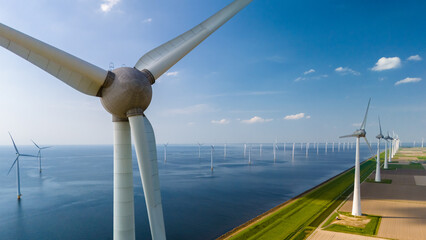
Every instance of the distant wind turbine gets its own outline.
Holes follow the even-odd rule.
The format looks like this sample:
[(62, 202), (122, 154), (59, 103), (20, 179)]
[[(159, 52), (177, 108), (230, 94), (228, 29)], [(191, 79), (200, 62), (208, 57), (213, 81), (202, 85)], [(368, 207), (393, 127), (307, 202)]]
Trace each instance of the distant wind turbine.
[(211, 145), (211, 171), (213, 171), (213, 157), (214, 149), (214, 145)]
[(421, 147), (424, 148), (424, 138), (422, 138), (422, 143)]
[(366, 137), (366, 133), (365, 128), (367, 119), (368, 111), (371, 99), (371, 97), (368, 103), (366, 112), (362, 123), (360, 129), (356, 130), (353, 134), (349, 135), (342, 136), (339, 138), (356, 137), (356, 146), (355, 167), (354, 187), (353, 198), (352, 215), (357, 216), (361, 216), (361, 209), (360, 188), (360, 165), (359, 152), (360, 138), (363, 137), (371, 151), (371, 147)]
[(328, 142), (326, 140), (325, 147), (325, 153), (327, 153), (328, 147)]
[(318, 147), (319, 143), (317, 141), (316, 145), (317, 155), (319, 155), (319, 145)]
[(392, 161), (392, 156), (391, 158), (392, 152), (392, 143), (393, 139), (394, 138), (390, 137), (389, 132), (388, 132), (386, 137), (385, 138), (388, 142), (389, 140), (389, 149), (388, 158), (388, 162), (391, 163)]
[(306, 157), (308, 157), (309, 145), (309, 143), (306, 143)]
[[(146, 115), (146, 110), (150, 104), (152, 97), (152, 84), (186, 55), (241, 10), (247, 6), (252, 0), (235, 0), (218, 12), (192, 29), (143, 55), (133, 67), (123, 67), (108, 71), (98, 67), (63, 51), (13, 29), (0, 23), (0, 45), (56, 77), (75, 89), (88, 95), (100, 97), (102, 104), (107, 111), (113, 115), (114, 141), (114, 170), (113, 233), (114, 239), (135, 239), (133, 179), (131, 137), (133, 137), (147, 209), (152, 239), (157, 240), (166, 239), (158, 171), (158, 166), (154, 131)], [(106, 52), (112, 51), (106, 48)]]
[(227, 144), (224, 144), (224, 158), (226, 158), (226, 152)]
[(300, 146), (300, 150), (303, 150), (303, 143), (301, 141)]
[(19, 161), (19, 157), (33, 157), (37, 158), (37, 156), (25, 154), (21, 154), (18, 150), (14, 141), (10, 133), (9, 134), (16, 152), (16, 158), (10, 168), (7, 174), (9, 175), (9, 174), (16, 163), (16, 172), (17, 190), (17, 198), (19, 199), (21, 198), (20, 183), (20, 176)]
[(377, 148), (376, 164), (376, 168), (375, 181), (377, 182), (381, 182), (380, 165), (380, 140), (383, 139), (384, 139), (384, 137), (382, 133), (381, 125), (380, 120), (380, 116), (379, 119), (379, 128), (380, 132), (379, 133), (376, 137), (378, 139)]
[(262, 144), (260, 144), (259, 148), (260, 158), (262, 155)]
[(164, 163), (166, 163), (167, 159), (167, 149), (168, 143), (167, 143), (165, 144), (164, 145)]
[(39, 170), (40, 174), (42, 172), (41, 161), (42, 156), (41, 151), (41, 150), (49, 148), (51, 148), (51, 146), (44, 147), (40, 147), (32, 140), (31, 140), (36, 147), (38, 148), (38, 152), (37, 157), (39, 160)]
[(244, 144), (244, 157), (245, 159), (246, 155), (247, 144)]
[(250, 144), (249, 149), (249, 153), (248, 158), (249, 156), (249, 161), (248, 162), (250, 166), (251, 164), (251, 153), (252, 147)]
[(335, 142), (332, 142), (332, 152), (334, 152)]
[(201, 155), (200, 154), (201, 150), (201, 146), (204, 144), (198, 143), (199, 154), (198, 158), (200, 158)]

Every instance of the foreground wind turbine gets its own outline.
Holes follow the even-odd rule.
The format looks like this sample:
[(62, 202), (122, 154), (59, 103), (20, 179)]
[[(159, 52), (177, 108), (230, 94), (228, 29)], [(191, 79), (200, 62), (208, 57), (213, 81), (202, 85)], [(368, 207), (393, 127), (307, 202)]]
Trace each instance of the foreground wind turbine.
[(107, 71), (65, 52), (6, 26), (0, 23), (0, 45), (44, 70), (75, 89), (88, 95), (100, 97), (103, 107), (113, 116), (114, 128), (114, 208), (113, 227), (114, 239), (135, 239), (133, 182), (131, 136), (133, 136), (140, 174), (144, 192), (152, 237), (154, 240), (166, 239), (159, 181), (155, 136), (151, 125), (144, 113), (151, 101), (152, 95), (152, 84), (175, 64), (232, 17), (249, 4), (253, 0), (236, 0), (203, 22), (192, 29), (147, 53), (139, 59), (133, 68), (125, 67), (118, 68), (112, 71)]
[(19, 157), (37, 157), (37, 156), (25, 154), (21, 154), (18, 150), (14, 141), (10, 133), (9, 134), (16, 152), (16, 158), (10, 168), (8, 172), (8, 176), (14, 166), (16, 163), (16, 172), (17, 190), (17, 198), (19, 199), (21, 198), (20, 185), (20, 176), (19, 161)]
[(356, 130), (353, 134), (349, 135), (342, 136), (339, 138), (356, 137), (356, 146), (355, 167), (354, 187), (353, 200), (352, 215), (357, 216), (361, 216), (361, 212), (360, 181), (360, 165), (359, 152), (360, 138), (363, 137), (371, 151), (371, 147), (366, 137), (366, 133), (365, 128), (371, 97), (368, 103), (367, 108), (367, 109), (365, 113), (364, 119), (361, 125), (360, 129)]
[(38, 152), (37, 157), (39, 160), (39, 171), (41, 174), (42, 170), (41, 165), (41, 160), (42, 156), (41, 154), (41, 150), (49, 148), (51, 148), (51, 146), (44, 147), (40, 147), (32, 140), (31, 140), (36, 147), (38, 148)]
[(380, 139), (384, 139), (384, 137), (382, 133), (381, 125), (380, 120), (380, 116), (379, 119), (379, 128), (380, 132), (379, 133), (376, 137), (378, 139), (377, 148), (376, 165), (376, 171), (375, 178), (375, 182), (381, 182), (380, 165)]

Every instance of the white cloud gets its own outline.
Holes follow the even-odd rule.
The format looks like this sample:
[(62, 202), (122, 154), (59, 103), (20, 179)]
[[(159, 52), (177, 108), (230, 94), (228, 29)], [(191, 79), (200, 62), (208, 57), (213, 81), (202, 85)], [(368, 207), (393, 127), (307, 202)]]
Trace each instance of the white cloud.
[(309, 119), (312, 117), (309, 115), (304, 118)]
[[(305, 117), (305, 113), (297, 113), (299, 114), (289, 115), (285, 116), (284, 119), (285, 120), (296, 120), (303, 119)], [(310, 116), (309, 117), (310, 119)]]
[(219, 124), (223, 125), (231, 123), (230, 122), (230, 120), (226, 119), (223, 119), (219, 120), (212, 120), (211, 123), (214, 124)]
[(241, 122), (248, 124), (259, 123), (269, 122), (273, 120), (274, 119), (264, 119), (260, 117), (256, 116), (253, 117), (253, 118), (246, 120), (242, 120)]
[(152, 18), (148, 18), (144, 20), (143, 19), (143, 23), (151, 23), (152, 22)]
[(372, 69), (374, 71), (380, 71), (392, 69), (401, 67), (401, 61), (399, 57), (389, 57), (391, 58), (381, 57)]
[(180, 73), (177, 71), (173, 71), (175, 72), (168, 72), (164, 75), (169, 76), (176, 76)]
[(304, 72), (304, 75), (307, 75), (315, 72), (315, 70), (314, 69), (310, 69), (310, 70)]
[(104, 4), (103, 2), (100, 6), (101, 11), (106, 13), (107, 12), (111, 11), (111, 10), (114, 6), (120, 2), (120, 0), (103, 0)]
[(404, 79), (396, 82), (395, 85), (396, 86), (401, 84), (410, 83), (420, 82), (423, 79), (419, 78), (410, 78), (408, 77)]
[(307, 79), (303, 77), (299, 77), (294, 80), (296, 82), (303, 80), (305, 80)]
[(406, 59), (409, 61), (420, 61), (423, 59), (418, 55), (414, 55), (409, 57)]
[(353, 123), (352, 126), (355, 127), (361, 127), (361, 123)]
[(172, 109), (166, 111), (166, 114), (182, 115), (186, 115), (204, 112), (210, 112), (214, 111), (209, 105), (205, 104), (198, 104), (196, 105), (190, 106), (182, 108)]
[(360, 73), (348, 67), (339, 67), (335, 69), (335, 71), (343, 75), (352, 74), (359, 77)]

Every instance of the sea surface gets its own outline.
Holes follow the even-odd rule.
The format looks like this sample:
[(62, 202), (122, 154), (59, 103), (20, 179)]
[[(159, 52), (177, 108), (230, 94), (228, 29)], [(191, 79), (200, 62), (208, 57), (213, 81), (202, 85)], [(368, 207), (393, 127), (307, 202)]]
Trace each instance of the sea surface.
[[(355, 148), (338, 151), (336, 143), (334, 153), (330, 143), (326, 154), (324, 144), (320, 144), (318, 153), (311, 143), (307, 157), (305, 145), (301, 151), (300, 145), (296, 144), (294, 158), (292, 158), (292, 144), (287, 144), (285, 151), (280, 143), (274, 162), (272, 144), (264, 143), (261, 156), (258, 144), (251, 144), (251, 165), (248, 164), (250, 144), (245, 157), (243, 144), (228, 144), (225, 158), (223, 145), (216, 145), (214, 153), (214, 172), (210, 168), (211, 146), (202, 146), (200, 159), (197, 145), (169, 145), (167, 149), (167, 162), (164, 161), (163, 146), (157, 146), (161, 189), (166, 231), (168, 239), (214, 239), (246, 221), (342, 172), (354, 165)], [(12, 146), (0, 146), (0, 240), (15, 239), (112, 239), (113, 189), (113, 146), (56, 146), (43, 150), (42, 173), (39, 173), (37, 159), (20, 157), (22, 199), (18, 202), (16, 190), (16, 168), (6, 175), (15, 158), (15, 152)], [(136, 235), (136, 239), (151, 239), (144, 197), (136, 159), (134, 152), (133, 157)], [(35, 146), (18, 146), (20, 153), (37, 154)], [(366, 145), (361, 145), (360, 156), (363, 161), (371, 155)]]

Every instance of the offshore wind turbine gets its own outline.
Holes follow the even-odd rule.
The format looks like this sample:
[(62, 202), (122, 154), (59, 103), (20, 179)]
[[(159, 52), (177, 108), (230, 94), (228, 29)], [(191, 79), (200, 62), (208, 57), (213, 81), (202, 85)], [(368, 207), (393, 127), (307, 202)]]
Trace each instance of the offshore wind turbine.
[(211, 145), (211, 171), (213, 171), (213, 157), (214, 149), (214, 145)]
[(316, 145), (317, 155), (319, 155), (319, 145), (318, 147), (319, 143), (317, 141)]
[(251, 165), (251, 153), (252, 147), (250, 144), (249, 149), (249, 154), (248, 155), (249, 159), (248, 164)]
[(308, 157), (309, 145), (309, 143), (306, 143), (306, 157)]
[(168, 143), (167, 143), (165, 144), (164, 145), (164, 163), (166, 163), (167, 159), (167, 149)]
[(371, 151), (371, 147), (366, 137), (366, 133), (365, 129), (367, 118), (371, 98), (370, 98), (368, 103), (363, 122), (362, 123), (360, 129), (357, 130), (352, 134), (339, 137), (341, 138), (356, 137), (356, 146), (355, 167), (354, 187), (353, 198), (352, 215), (357, 216), (361, 216), (361, 206), (360, 185), (360, 165), (359, 152), (360, 138), (363, 137)]
[(198, 157), (199, 159), (201, 155), (200, 154), (201, 146), (204, 144), (198, 143), (198, 145), (199, 155)]
[(260, 158), (262, 155), (262, 144), (260, 144), (259, 148)]
[(9, 174), (16, 163), (16, 173), (17, 191), (17, 195), (18, 201), (21, 197), (20, 184), (20, 176), (19, 161), (19, 157), (37, 157), (37, 156), (25, 154), (21, 154), (18, 150), (11, 134), (9, 132), (9, 135), (12, 141), (14, 148), (16, 152), (16, 158), (10, 168), (7, 174), (9, 175)]
[(379, 119), (379, 128), (380, 132), (379, 133), (376, 137), (378, 139), (377, 148), (376, 165), (376, 171), (375, 178), (375, 182), (381, 182), (380, 165), (380, 140), (383, 139), (384, 139), (384, 137), (382, 133), (381, 125), (380, 120), (380, 116)]
[(159, 181), (157, 156), (154, 131), (148, 119), (144, 113), (152, 99), (152, 85), (157, 79), (220, 27), (249, 4), (253, 0), (236, 0), (194, 28), (143, 55), (133, 68), (127, 67), (118, 68), (112, 71), (107, 71), (65, 52), (4, 25), (0, 23), (0, 45), (49, 73), (75, 89), (90, 96), (96, 96), (100, 98), (103, 106), (113, 117), (114, 139), (114, 202), (113, 231), (114, 239), (135, 239), (133, 182), (131, 136), (133, 136), (138, 164), (145, 197), (152, 239), (166, 239)]
[(246, 156), (246, 152), (247, 146), (248, 145), (244, 144), (244, 159)]
[(328, 146), (328, 142), (326, 140), (325, 147), (325, 153), (327, 153)]
[(335, 141), (334, 143), (333, 141), (332, 146), (332, 152), (334, 152)]
[(226, 158), (226, 152), (227, 144), (225, 142), (224, 147), (224, 158)]
[(39, 160), (39, 171), (41, 174), (42, 170), (41, 165), (41, 160), (42, 156), (41, 154), (41, 150), (49, 148), (51, 148), (51, 146), (44, 147), (40, 147), (32, 140), (31, 140), (36, 147), (38, 148), (38, 152), (37, 157)]

